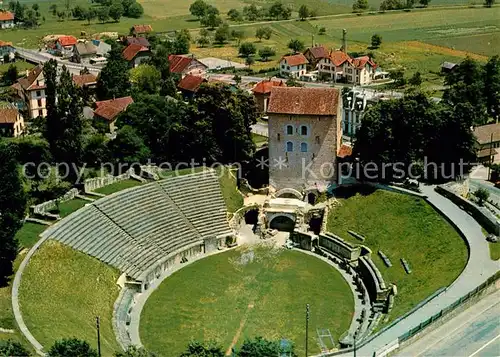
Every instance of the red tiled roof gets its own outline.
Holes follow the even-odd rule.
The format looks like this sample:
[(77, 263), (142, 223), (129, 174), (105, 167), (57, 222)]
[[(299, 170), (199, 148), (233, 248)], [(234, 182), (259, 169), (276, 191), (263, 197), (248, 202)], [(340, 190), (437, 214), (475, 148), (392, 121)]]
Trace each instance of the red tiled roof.
[(302, 54), (298, 54), (294, 55), (288, 56), (283, 56), (280, 62), (284, 60), (285, 60), (288, 65), (291, 66), (295, 66), (309, 63), (306, 57)]
[(91, 74), (85, 74), (81, 75), (73, 75), (72, 77), (73, 81), (77, 86), (82, 87), (86, 85), (93, 84), (97, 82), (97, 78), (95, 75)]
[(150, 43), (149, 42), (146, 38), (142, 37), (138, 37), (128, 36), (126, 40), (127, 44), (127, 45), (136, 44), (146, 47), (150, 47)]
[(0, 40), (0, 47), (12, 46), (13, 45), (12, 42), (7, 42)]
[(134, 32), (139, 34), (152, 32), (153, 30), (151, 25), (134, 25), (133, 28)]
[(344, 158), (352, 155), (353, 150), (351, 146), (348, 146), (344, 144), (342, 144), (340, 148), (339, 152), (337, 156), (340, 158)]
[(270, 93), (272, 88), (275, 87), (286, 87), (286, 83), (284, 81), (280, 80), (264, 80), (256, 84), (256, 86), (252, 89), (253, 93), (260, 94), (268, 94)]
[(345, 52), (339, 50), (330, 52), (328, 57), (335, 66), (340, 66), (346, 62), (351, 62), (352, 60), (349, 55), (348, 56)]
[(328, 57), (328, 52), (326, 48), (322, 46), (316, 46), (314, 47), (308, 48), (305, 53), (310, 52), (313, 57), (317, 60)]
[(0, 108), (0, 124), (13, 124), (17, 121), (18, 111), (17, 109), (13, 108)]
[(20, 84), (22, 88), (26, 90), (38, 89), (45, 88), (41, 86), (37, 86), (35, 83), (36, 80), (43, 71), (43, 69), (42, 65), (38, 65), (29, 71), (27, 77), (26, 77), (19, 79), (18, 83)]
[(361, 68), (365, 66), (367, 64), (373, 67), (376, 67), (376, 65), (371, 59), (369, 56), (363, 56), (361, 57), (355, 58), (352, 60), (352, 64), (357, 68)]
[(143, 51), (147, 51), (150, 50), (146, 47), (142, 46), (138, 44), (132, 44), (128, 46), (123, 50), (122, 55), (123, 56), (125, 60), (130, 61), (134, 59), (137, 55), (139, 53)]
[(119, 98), (103, 101), (99, 101), (95, 103), (96, 109), (94, 110), (94, 114), (100, 117), (109, 121), (112, 121), (131, 104), (134, 102), (131, 96)]
[(170, 69), (171, 73), (182, 73), (190, 64), (193, 58), (181, 55), (169, 55)]
[(9, 11), (0, 11), (0, 21), (5, 21), (14, 20), (14, 14)]
[(271, 93), (268, 113), (284, 114), (330, 116), (337, 115), (337, 110), (339, 99), (339, 91), (334, 88), (317, 88), (295, 87), (273, 87)]
[(178, 83), (178, 88), (181, 89), (195, 93), (200, 87), (202, 83), (206, 82), (207, 81), (203, 77), (191, 75), (187, 75)]
[(60, 45), (65, 47), (68, 46), (72, 46), (77, 44), (77, 39), (73, 36), (60, 36), (57, 41), (58, 43), (59, 41)]
[(493, 142), (497, 142), (500, 141), (500, 123), (496, 124), (491, 124), (479, 126), (474, 128), (474, 134), (476, 137), (477, 141), (481, 144), (487, 144), (491, 142), (492, 136), (493, 134)]

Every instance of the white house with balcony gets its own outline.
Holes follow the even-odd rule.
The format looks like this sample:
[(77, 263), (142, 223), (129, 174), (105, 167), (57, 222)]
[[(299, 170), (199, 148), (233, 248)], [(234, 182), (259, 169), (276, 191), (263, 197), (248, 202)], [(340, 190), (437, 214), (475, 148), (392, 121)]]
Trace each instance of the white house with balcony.
[(364, 56), (355, 58), (351, 58), (347, 53), (339, 50), (330, 52), (328, 57), (321, 59), (318, 65), (319, 78), (327, 79), (336, 82), (343, 82), (358, 85), (370, 85), (374, 79), (377, 66), (371, 59), (369, 56)]
[(299, 78), (307, 73), (307, 64), (309, 63), (306, 57), (302, 54), (297, 54), (295, 55), (283, 56), (280, 61), (280, 74), (282, 77), (286, 77), (299, 79)]

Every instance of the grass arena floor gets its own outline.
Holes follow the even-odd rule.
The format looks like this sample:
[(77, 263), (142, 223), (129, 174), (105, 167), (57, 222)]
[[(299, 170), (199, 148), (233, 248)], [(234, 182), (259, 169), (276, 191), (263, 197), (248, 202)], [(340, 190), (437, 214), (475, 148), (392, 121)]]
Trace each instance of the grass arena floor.
[(287, 338), (295, 344), (297, 355), (304, 355), (304, 336), (305, 306), (308, 302), (311, 307), (309, 350), (311, 354), (320, 352), (316, 339), (316, 328), (329, 328), (336, 342), (341, 334), (348, 329), (354, 310), (353, 295), (348, 285), (335, 268), (316, 258), (299, 252), (262, 246), (240, 248), (205, 258), (185, 267), (165, 280), (149, 298), (142, 312), (140, 326), (141, 340), (145, 347), (160, 355), (168, 357), (179, 355), (191, 340), (214, 340), (226, 350), (234, 345), (239, 346), (246, 337), (262, 336), (272, 339)]
[[(465, 243), (459, 234), (446, 220), (421, 198), (380, 190), (371, 193), (359, 194), (340, 200), (341, 206), (331, 209), (328, 218), (327, 230), (355, 244), (362, 244), (372, 249), (372, 259), (382, 274), (386, 283), (396, 283), (398, 290), (393, 309), (389, 316), (389, 321), (402, 315), (440, 288), (450, 285), (460, 274), (467, 264), (468, 253)], [(392, 267), (388, 268), (377, 253), (380, 249), (392, 261)], [(407, 275), (399, 259), (405, 258), (411, 266), (412, 273)], [(366, 237), (365, 241), (361, 242), (349, 234), (349, 229)]]

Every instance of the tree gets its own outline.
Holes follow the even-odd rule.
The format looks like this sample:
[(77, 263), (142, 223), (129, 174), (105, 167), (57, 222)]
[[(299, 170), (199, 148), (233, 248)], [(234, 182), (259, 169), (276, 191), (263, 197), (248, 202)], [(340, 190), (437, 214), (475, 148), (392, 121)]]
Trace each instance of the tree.
[(304, 87), (304, 85), (296, 80), (295, 78), (289, 78), (286, 83), (287, 87)]
[(125, 16), (129, 17), (128, 13), (130, 9), (130, 7), (137, 1), (135, 0), (121, 0), (121, 3), (123, 7), (124, 11), (124, 16)]
[(145, 144), (141, 137), (137, 133), (135, 129), (130, 126), (126, 125), (121, 128), (118, 131), (115, 139), (111, 141), (109, 146), (113, 157), (117, 163), (126, 163), (130, 164), (135, 163), (142, 163), (149, 159), (151, 154), (149, 149)]
[(86, 9), (79, 5), (76, 5), (72, 10), (72, 17), (78, 19), (78, 20), (82, 20), (85, 19)]
[(238, 352), (238, 357), (271, 357), (283, 355), (297, 357), (293, 350), (293, 346), (287, 347), (282, 348), (279, 341), (270, 341), (265, 339), (261, 337), (257, 337), (254, 339), (246, 339), (242, 345)]
[(16, 158), (16, 154), (11, 146), (6, 141), (0, 140), (0, 170), (0, 200), (0, 205), (1, 209), (0, 214), (0, 286), (5, 286), (13, 272), (13, 262), (16, 257), (18, 249), (18, 243), (15, 237), (17, 230), (21, 227), (26, 207), (26, 198), (21, 179)]
[(422, 6), (427, 7), (428, 7), (429, 4), (431, 0), (419, 0), (419, 2)]
[(241, 13), (238, 10), (234, 9), (230, 9), (227, 14), (229, 20), (237, 22), (238, 21), (242, 21), (243, 17)]
[(322, 27), (318, 30), (318, 34), (321, 35), (325, 35), (326, 33), (326, 28), (324, 27)]
[(232, 30), (231, 33), (231, 38), (237, 41), (237, 46), (239, 46), (241, 42), (245, 37), (245, 32), (242, 30)]
[(479, 200), (478, 204), (482, 206), (488, 199), (490, 195), (488, 190), (487, 190), (483, 188), (480, 188), (474, 192), (474, 194), (477, 198)]
[(119, 22), (120, 18), (123, 16), (124, 12), (124, 8), (122, 4), (118, 2), (114, 2), (109, 8), (109, 15), (115, 22)]
[(104, 163), (109, 162), (110, 158), (110, 154), (108, 146), (108, 140), (104, 134), (105, 129), (102, 133), (94, 134), (88, 137), (84, 145), (83, 156), (83, 162), (89, 167), (93, 167), (98, 168)]
[(353, 4), (353, 11), (355, 12), (367, 10), (369, 8), (368, 1), (366, 0), (355, 0), (355, 2)]
[(84, 356), (89, 357), (98, 357), (97, 351), (92, 348), (86, 341), (79, 340), (75, 338), (69, 339), (64, 339), (56, 341), (52, 346), (48, 352), (47, 357), (80, 357)]
[(204, 0), (196, 0), (190, 5), (189, 10), (192, 15), (196, 17), (200, 20), (205, 16), (207, 15), (207, 11), (209, 6)]
[(90, 8), (86, 10), (84, 15), (86, 20), (87, 20), (89, 25), (90, 25), (91, 21), (95, 19), (97, 17), (97, 13), (95, 9), (91, 8)]
[(115, 353), (115, 357), (155, 357), (157, 356), (153, 353), (148, 351), (142, 347), (130, 346), (129, 346), (125, 352), (117, 352)]
[(8, 339), (10, 340), (4, 341), (0, 341), (0, 356), (14, 356), (19, 357), (30, 356), (30, 353), (18, 342)]
[(487, 63), (484, 67), (484, 87), (483, 91), (485, 98), (486, 104), (486, 108), (488, 113), (494, 120), (498, 120), (500, 117), (500, 56), (494, 56), (489, 59)]
[(178, 357), (223, 357), (225, 356), (224, 352), (221, 347), (212, 343), (204, 344), (194, 341), (196, 342), (190, 342), (185, 352), (184, 352)]
[(255, 54), (256, 52), (256, 48), (254, 44), (249, 42), (247, 42), (242, 44), (241, 44), (239, 48), (239, 55), (246, 58), (251, 56)]
[(405, 85), (406, 84), (406, 80), (404, 77), (404, 73), (403, 69), (398, 69), (396, 70), (390, 71), (389, 75), (392, 80), (394, 81), (393, 83), (393, 87), (395, 88), (399, 88)]
[(109, 8), (107, 7), (102, 7), (97, 10), (97, 17), (102, 23), (106, 22), (109, 18)]
[(272, 57), (276, 55), (276, 51), (273, 48), (269, 47), (265, 47), (260, 50), (259, 51), (259, 55), (263, 61), (267, 62), (268, 61), (270, 57)]
[(280, 1), (273, 3), (269, 9), (269, 15), (276, 20), (280, 20), (283, 19), (285, 20), (290, 18), (291, 16), (291, 9), (287, 6), (283, 5)]
[(408, 80), (408, 84), (409, 84), (416, 87), (420, 86), (422, 82), (421, 74), (418, 70), (417, 72), (415, 72), (413, 76)]
[(52, 4), (49, 6), (49, 10), (53, 16), (56, 16), (58, 11), (57, 10), (57, 4)]
[(263, 38), (267, 40), (268, 40), (271, 38), (272, 34), (272, 29), (269, 27), (259, 27), (256, 31), (256, 36), (259, 40), (260, 42)]
[(131, 4), (126, 13), (126, 16), (132, 18), (139, 18), (143, 15), (144, 11), (142, 5), (137, 2), (135, 2)]
[(25, 23), (23, 23), (25, 27), (30, 28), (37, 27), (38, 25), (38, 21), (39, 13), (37, 17), (37, 13), (31, 9), (28, 9), (25, 13), (24, 22)]
[(12, 63), (4, 74), (3, 72), (2, 78), (3, 82), (7, 85), (11, 85), (15, 83), (16, 82), (19, 75), (18, 72), (17, 67), (13, 64)]
[(36, 3), (32, 5), (32, 9), (36, 12), (39, 11), (39, 5)]
[(245, 64), (249, 67), (255, 63), (255, 60), (253, 56), (247, 56), (245, 59)]
[(243, 9), (243, 14), (245, 18), (249, 21), (255, 21), (259, 19), (261, 14), (258, 8), (253, 4), (246, 6)]
[(222, 24), (222, 18), (216, 14), (212, 13), (205, 15), (204, 17), (200, 19), (200, 24), (203, 26), (211, 28), (214, 28)]
[(122, 49), (118, 44), (114, 44), (109, 54), (107, 64), (102, 70), (98, 78), (96, 92), (98, 100), (102, 100), (123, 97), (129, 94), (130, 85), (129, 80), (129, 72), (128, 63), (122, 58)]
[(305, 5), (301, 5), (298, 12), (300, 20), (304, 21), (306, 19), (310, 16), (310, 12), (308, 7)]
[(303, 42), (297, 39), (292, 39), (288, 44), (288, 48), (295, 52), (296, 53), (301, 52), (305, 47)]
[(214, 41), (219, 44), (223, 44), (228, 41), (230, 35), (229, 31), (229, 27), (227, 24), (223, 24), (219, 26), (215, 32), (214, 37)]
[(378, 34), (373, 34), (371, 38), (371, 47), (372, 49), (376, 49), (379, 48), (382, 42), (382, 37)]
[(391, 10), (402, 9), (406, 7), (406, 4), (401, 1), (403, 0), (383, 0), (380, 5), (380, 10), (382, 11)]
[(494, 5), (495, 1), (496, 0), (485, 0), (484, 5), (486, 7), (490, 8)]
[(154, 66), (147, 64), (142, 64), (130, 70), (130, 80), (134, 87), (136, 87), (139, 91), (148, 93), (149, 94), (153, 94), (158, 93), (161, 83), (161, 74)]
[(199, 37), (197, 40), (198, 45), (201, 47), (203, 47), (209, 44), (210, 44), (210, 35), (209, 31), (205, 29), (201, 29), (199, 33)]
[(188, 30), (184, 29), (185, 30), (178, 31), (176, 32), (175, 39), (173, 42), (172, 50), (173, 54), (185, 54), (189, 53), (190, 49), (190, 46), (191, 36)]

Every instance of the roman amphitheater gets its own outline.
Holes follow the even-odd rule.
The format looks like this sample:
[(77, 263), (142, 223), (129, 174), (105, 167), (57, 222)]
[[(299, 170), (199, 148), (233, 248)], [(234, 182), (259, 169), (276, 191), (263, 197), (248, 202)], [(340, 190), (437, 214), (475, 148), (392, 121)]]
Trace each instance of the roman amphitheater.
[(34, 245), (25, 254), (16, 274), (12, 291), (12, 306), (17, 325), (38, 354), (43, 355), (56, 339), (75, 336), (95, 345), (95, 317), (100, 316), (102, 352), (106, 357), (130, 345), (143, 345), (160, 356), (177, 356), (191, 340), (214, 340), (230, 352), (246, 338), (260, 336), (291, 341), (301, 356), (305, 350), (305, 305), (310, 305), (308, 355), (329, 356), (347, 354), (357, 347), (361, 355), (386, 355), (423, 328), (427, 321), (488, 280), (497, 270), (496, 262), (490, 261), (479, 224), (470, 216), (430, 187), (420, 193), (384, 186), (354, 187), (329, 197), (314, 191), (252, 189), (244, 182), (237, 190), (234, 172), (207, 169), (200, 171), (161, 179), (152, 171), (140, 177), (130, 173), (122, 180), (138, 182), (131, 187), (108, 194), (99, 193), (99, 188), (120, 184), (116, 180), (94, 179), (70, 197), (81, 201), (81, 207), (64, 217), (54, 214), (53, 203), (32, 209), (33, 220), (47, 225)]

